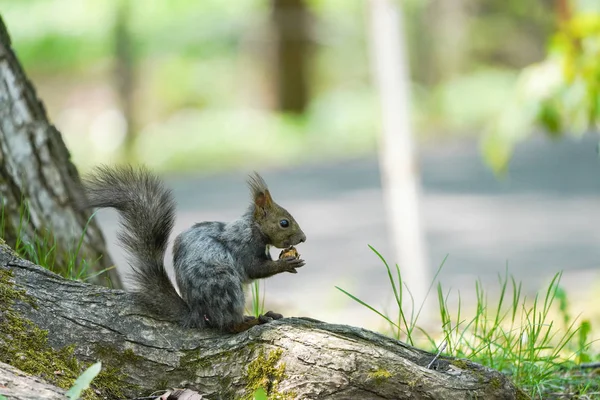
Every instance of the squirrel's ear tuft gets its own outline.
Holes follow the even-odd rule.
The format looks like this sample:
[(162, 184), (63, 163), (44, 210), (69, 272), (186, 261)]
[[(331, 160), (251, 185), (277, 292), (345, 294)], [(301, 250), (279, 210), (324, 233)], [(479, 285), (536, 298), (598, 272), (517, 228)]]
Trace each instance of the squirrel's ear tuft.
[(269, 191), (266, 183), (262, 177), (255, 171), (248, 179), (248, 183), (251, 193), (254, 204), (259, 207), (264, 209), (269, 207), (272, 205), (273, 201)]

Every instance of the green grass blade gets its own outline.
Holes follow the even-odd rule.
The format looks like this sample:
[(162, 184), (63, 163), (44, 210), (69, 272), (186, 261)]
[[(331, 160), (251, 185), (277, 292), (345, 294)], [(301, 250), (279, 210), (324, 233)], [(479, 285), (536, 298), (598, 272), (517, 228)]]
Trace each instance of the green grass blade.
[(334, 287), (355, 301), (374, 312), (380, 316), (384, 319), (390, 324), (396, 328), (400, 330), (400, 326), (399, 326), (395, 323), (388, 317), (368, 304), (341, 288), (337, 286)]
[(401, 306), (401, 297), (400, 297), (390, 268), (387, 262), (383, 256), (373, 247), (373, 246), (369, 245), (367, 246), (378, 256), (385, 266), (387, 271), (391, 286), (397, 303)]
[(97, 362), (85, 370), (76, 380), (73, 386), (68, 390), (66, 394), (70, 400), (76, 400), (80, 398), (84, 390), (88, 389), (93, 379), (100, 373), (102, 364), (101, 362)]

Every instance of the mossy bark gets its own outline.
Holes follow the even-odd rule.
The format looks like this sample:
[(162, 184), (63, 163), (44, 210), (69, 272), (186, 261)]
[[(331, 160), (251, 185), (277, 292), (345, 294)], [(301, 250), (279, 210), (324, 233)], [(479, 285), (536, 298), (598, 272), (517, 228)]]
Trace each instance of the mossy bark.
[[(82, 263), (86, 259), (90, 273), (101, 271), (112, 266), (112, 261), (108, 255), (102, 234), (95, 221), (88, 222), (90, 211), (78, 209), (74, 204), (74, 199), (80, 199), (83, 194), (78, 173), (70, 159), (70, 155), (59, 132), (50, 122), (43, 106), (14, 53), (7, 30), (0, 15), (0, 233), (9, 245), (14, 246), (19, 239), (31, 243), (42, 237), (53, 242), (47, 246), (55, 245), (56, 264), (64, 263), (73, 254), (83, 235), (77, 262)], [(93, 283), (122, 287), (115, 268), (92, 279)], [(48, 232), (53, 232), (53, 237), (48, 239)]]
[(12, 309), (18, 316), (47, 331), (48, 344), (55, 349), (72, 348), (74, 357), (83, 365), (101, 359), (104, 365), (111, 367), (111, 380), (126, 397), (140, 396), (171, 387), (184, 387), (196, 390), (210, 399), (237, 399), (247, 397), (256, 386), (265, 387), (271, 398), (334, 399), (360, 398), (379, 399), (517, 399), (520, 393), (503, 374), (465, 360), (454, 364), (442, 358), (433, 369), (425, 368), (434, 355), (387, 337), (363, 329), (298, 318), (288, 318), (253, 328), (238, 335), (224, 334), (210, 330), (194, 330), (182, 328), (156, 318), (139, 308), (130, 293), (67, 280), (18, 258), (0, 244), (0, 272), (11, 272), (10, 282), (0, 282), (0, 293), (20, 293), (33, 301), (15, 300)]

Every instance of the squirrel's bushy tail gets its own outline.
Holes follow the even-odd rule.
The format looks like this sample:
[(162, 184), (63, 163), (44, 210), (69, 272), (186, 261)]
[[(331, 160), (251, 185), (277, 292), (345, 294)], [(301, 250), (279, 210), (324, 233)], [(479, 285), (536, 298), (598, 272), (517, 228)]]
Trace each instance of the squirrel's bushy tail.
[(169, 237), (173, 227), (175, 218), (175, 203), (171, 191), (165, 187), (159, 178), (144, 168), (122, 167), (104, 167), (99, 167), (84, 179), (84, 188), (87, 199), (86, 207), (115, 208), (120, 214), (121, 229), (118, 234), (118, 239), (128, 254), (133, 273), (133, 278), (137, 284), (137, 293), (142, 301), (159, 316), (176, 321), (183, 321), (189, 312), (188, 306), (177, 293), (166, 272), (164, 265), (164, 259)]

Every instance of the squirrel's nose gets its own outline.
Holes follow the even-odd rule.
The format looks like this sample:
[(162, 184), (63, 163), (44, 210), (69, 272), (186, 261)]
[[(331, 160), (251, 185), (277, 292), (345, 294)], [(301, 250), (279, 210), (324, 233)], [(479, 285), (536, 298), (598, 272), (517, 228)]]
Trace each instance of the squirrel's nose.
[(300, 239), (300, 243), (302, 243), (306, 241), (306, 235), (304, 234), (303, 233)]

